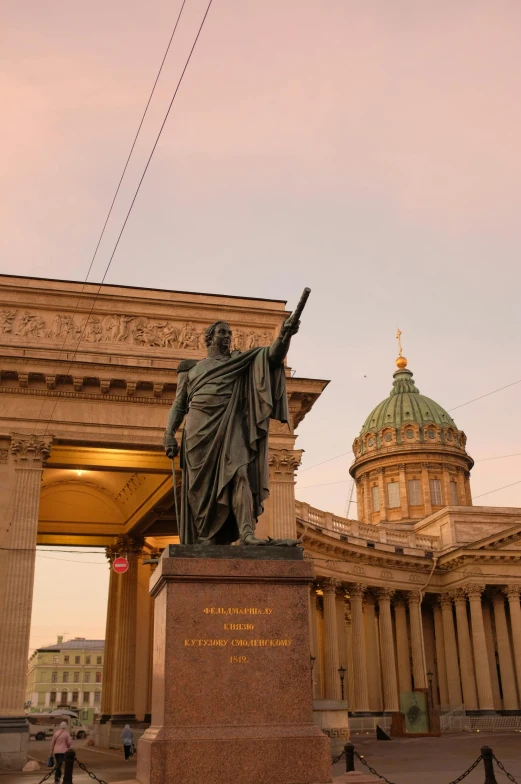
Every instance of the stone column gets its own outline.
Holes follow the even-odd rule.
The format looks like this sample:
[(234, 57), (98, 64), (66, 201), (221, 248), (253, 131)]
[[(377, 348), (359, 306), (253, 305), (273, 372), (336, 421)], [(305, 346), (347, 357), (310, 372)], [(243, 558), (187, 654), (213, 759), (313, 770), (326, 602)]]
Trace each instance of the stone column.
[(323, 596), (317, 594), (316, 610), (317, 632), (317, 642), (318, 646), (317, 653), (317, 658), (314, 667), (314, 673), (316, 685), (317, 699), (325, 699), (325, 679), (324, 675), (325, 669), (325, 655), (324, 651), (325, 647), (325, 630), (323, 606), (324, 607)]
[(466, 590), (469, 599), (471, 616), (473, 645), (479, 706), (479, 710), (494, 711), (493, 695), (490, 674), (483, 618), (481, 599), (484, 588), (482, 585), (467, 585)]
[(406, 465), (402, 463), (403, 464), (399, 464), (399, 489), (401, 509), (401, 515), (403, 519), (409, 519), (409, 510), (406, 478), (405, 471)]
[(358, 583), (349, 587), (351, 606), (353, 670), (355, 691), (355, 712), (367, 712), (370, 710), (369, 705), (367, 672), (366, 667), (366, 650), (363, 611), (363, 596), (366, 589), (365, 585)]
[(408, 595), (409, 615), (411, 634), (412, 665), (414, 682), (414, 689), (421, 689), (428, 687), (425, 669), (425, 661), (423, 640), (420, 598), (420, 591), (411, 591)]
[(508, 600), (512, 635), (512, 640), (514, 656), (514, 662), (517, 680), (518, 690), (521, 698), (521, 610), (520, 599), (521, 585), (517, 584), (512, 584), (507, 586), (504, 590)]
[(465, 479), (464, 470), (461, 468), (457, 468), (457, 489), (459, 502), (461, 505), (466, 506), (467, 502), (465, 484)]
[(364, 512), (363, 516), (359, 514), (358, 519), (362, 522), (366, 522), (368, 523), (372, 521), (372, 501), (370, 484), (369, 479), (369, 472), (366, 472), (362, 478), (363, 482), (364, 500)]
[(41, 476), (45, 459), (50, 455), (51, 438), (35, 435), (12, 434), (10, 449), (15, 476), (14, 486), (9, 506), (11, 518), (2, 521), (10, 527), (8, 546), (0, 629), (0, 764), (0, 768), (21, 769), (27, 760), (27, 748), (28, 734), (24, 711), (25, 692), (31, 618)]
[(308, 609), (309, 617), (310, 645), (310, 656), (314, 658), (314, 662), (310, 658), (310, 669), (313, 662), (313, 667), (311, 673), (313, 698), (318, 699), (316, 687), (316, 678), (315, 667), (317, 662), (318, 650), (317, 633), (316, 610), (316, 602), (317, 598), (315, 585), (311, 585), (309, 592), (309, 605)]
[(112, 722), (117, 724), (135, 721), (136, 634), (137, 614), (138, 557), (142, 550), (143, 541), (125, 536), (114, 547), (119, 555), (126, 555), (129, 562), (129, 568), (127, 572), (117, 575), (121, 582), (118, 591), (116, 651), (114, 663), (112, 707)]
[(101, 702), (101, 710), (100, 723), (104, 723), (108, 721), (112, 715), (113, 703), (113, 694), (115, 663), (114, 659), (116, 654), (115, 645), (116, 640), (117, 622), (118, 590), (120, 583), (120, 576), (112, 570), (112, 565), (114, 558), (107, 550), (110, 572), (106, 623), (103, 674), (103, 682)]
[(502, 708), (502, 700), (500, 692), (496, 648), (496, 638), (493, 627), (492, 618), (492, 607), (491, 603), (485, 601), (482, 606), (484, 627), (487, 646), (487, 652), (494, 704), (495, 711), (500, 711)]
[(493, 603), (500, 668), (503, 696), (503, 710), (518, 710), (519, 705), (517, 695), (515, 676), (504, 602), (505, 598), (502, 592), (496, 592), (493, 596)]
[(464, 475), (465, 479), (464, 484), (465, 488), (465, 492), (466, 504), (471, 507), (472, 503), (472, 499), (470, 481), (470, 471), (465, 471)]
[(406, 604), (403, 595), (397, 595), (394, 601), (395, 618), (398, 676), (399, 692), (412, 692), (411, 665), (409, 650), (409, 638), (407, 624)]
[(466, 709), (471, 710), (478, 710), (478, 703), (471, 642), (468, 622), (467, 609), (467, 597), (465, 592), (461, 589), (457, 589), (451, 593), (454, 601), (456, 616), (458, 638), (460, 667), (463, 695), (463, 699)]
[(369, 706), (371, 711), (382, 711), (381, 681), (380, 676), (378, 648), (376, 629), (375, 600), (371, 592), (367, 592), (365, 600), (365, 604), (363, 608), (364, 616), (365, 637), (366, 647), (366, 658), (367, 664), (366, 669), (368, 680)]
[(382, 522), (387, 520), (387, 509), (388, 507), (385, 480), (385, 472), (383, 468), (379, 468), (378, 471), (378, 484), (379, 488), (380, 510), (380, 515), (379, 519)]
[(347, 650), (347, 691), (348, 707), (349, 711), (353, 711), (355, 708), (355, 683), (353, 669), (353, 656), (352, 633), (351, 607), (346, 605), (345, 608), (345, 626)]
[[(336, 624), (337, 632), (338, 654), (339, 667), (343, 667), (347, 670), (347, 643), (345, 623), (345, 597), (344, 592), (340, 586), (336, 596)], [(344, 692), (347, 693), (346, 688), (347, 685), (344, 681)]]
[(391, 612), (391, 600), (393, 592), (386, 588), (378, 589), (378, 598), (380, 617), (380, 632), (383, 685), (384, 705), (384, 711), (389, 712), (394, 712), (399, 711), (399, 704), (396, 671), (396, 667), (392, 621)]
[(332, 579), (325, 579), (323, 583), (324, 611), (324, 629), (325, 633), (324, 646), (324, 669), (325, 691), (325, 699), (334, 700), (340, 700), (340, 688), (338, 650), (336, 608), (336, 593), (338, 585), (337, 581)]
[(135, 631), (136, 637), (136, 653), (134, 699), (134, 709), (137, 721), (144, 721), (147, 714), (150, 714), (151, 696), (149, 692), (149, 662), (152, 657), (153, 648), (151, 646), (151, 621), (153, 614), (154, 601), (149, 592), (149, 585), (152, 572), (150, 564), (142, 564), (139, 557), (137, 567), (137, 598), (136, 627)]
[(434, 628), (436, 659), (440, 704), (446, 707), (449, 703), (447, 679), (447, 672), (445, 654), (445, 646), (443, 628), (442, 614), (440, 606), (435, 604), (433, 608)]
[(447, 675), (449, 706), (455, 707), (461, 705), (463, 701), (462, 696), (456, 639), (455, 632), (451, 597), (447, 594), (441, 594), (440, 600), (442, 615), (444, 641), (445, 643), (445, 656)]
[(270, 447), (269, 454), (270, 480), (270, 496), (271, 530), (268, 534), (273, 538), (296, 538), (295, 494), (294, 490), (295, 482), (295, 473), (301, 462), (302, 450), (276, 449)]
[(428, 463), (421, 463), (422, 478), (423, 496), (425, 512), (425, 515), (428, 516), (432, 513), (432, 506), (431, 499), (430, 484), (428, 470)]
[(360, 476), (356, 481), (356, 487), (358, 519), (362, 522), (365, 518), (365, 506), (366, 504), (365, 487)]
[(451, 499), (450, 486), (450, 481), (449, 464), (443, 464), (442, 468), (442, 472), (443, 502), (446, 507), (452, 505)]

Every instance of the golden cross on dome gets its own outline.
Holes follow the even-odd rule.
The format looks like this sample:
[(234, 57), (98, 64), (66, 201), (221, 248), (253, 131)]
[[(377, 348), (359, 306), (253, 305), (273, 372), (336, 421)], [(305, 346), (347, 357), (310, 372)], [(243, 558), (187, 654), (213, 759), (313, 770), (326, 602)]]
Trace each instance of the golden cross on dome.
[(398, 328), (397, 332), (396, 337), (398, 341), (399, 351), (399, 355), (401, 358), (402, 354), (402, 348), (401, 339), (402, 331)]

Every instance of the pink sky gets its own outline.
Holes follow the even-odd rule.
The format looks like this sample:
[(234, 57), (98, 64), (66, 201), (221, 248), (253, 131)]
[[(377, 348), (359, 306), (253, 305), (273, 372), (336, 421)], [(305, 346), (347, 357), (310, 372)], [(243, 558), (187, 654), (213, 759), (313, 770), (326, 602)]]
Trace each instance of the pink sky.
[[(392, 381), (396, 326), (403, 330), (404, 349), (420, 390), (449, 408), (520, 378), (519, 344), (521, 129), (521, 6), (517, 0), (397, 0), (387, 3), (376, 0), (214, 0), (206, 25), (107, 278), (108, 282), (281, 298), (294, 302), (305, 284), (314, 290), (290, 361), (300, 375), (328, 378), (333, 382), (300, 429), (299, 446), (305, 449), (304, 468), (348, 450), (369, 410), (388, 393)], [(178, 4), (94, 1), (86, 4), (49, 0), (44, 3), (7, 2), (1, 43), (2, 145), (0, 272), (83, 280), (178, 10)], [(91, 278), (100, 279), (207, 1), (189, 1)], [(454, 412), (457, 424), (467, 432), (469, 452), (477, 459), (521, 452), (520, 385)], [(298, 496), (317, 506), (343, 513), (349, 489), (348, 456), (300, 475)], [(471, 484), (476, 495), (521, 479), (521, 457), (476, 463)], [(483, 503), (521, 506), (521, 484), (483, 498)], [(56, 563), (38, 559), (38, 586), (53, 586)], [(34, 623), (44, 634), (61, 631), (37, 604)], [(98, 605), (104, 595), (105, 577), (94, 580)], [(83, 565), (97, 575), (104, 567)]]

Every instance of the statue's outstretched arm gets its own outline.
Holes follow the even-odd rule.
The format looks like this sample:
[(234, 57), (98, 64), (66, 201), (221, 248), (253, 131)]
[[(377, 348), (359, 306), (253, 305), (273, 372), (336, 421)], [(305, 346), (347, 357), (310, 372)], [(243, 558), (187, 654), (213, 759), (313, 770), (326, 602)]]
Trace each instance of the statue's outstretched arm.
[(297, 306), (293, 312), (286, 321), (282, 324), (279, 335), (270, 348), (269, 355), (269, 361), (271, 366), (276, 366), (282, 364), (287, 354), (292, 336), (298, 332), (300, 325), (300, 317), (303, 311), (310, 293), (310, 288), (305, 288)]

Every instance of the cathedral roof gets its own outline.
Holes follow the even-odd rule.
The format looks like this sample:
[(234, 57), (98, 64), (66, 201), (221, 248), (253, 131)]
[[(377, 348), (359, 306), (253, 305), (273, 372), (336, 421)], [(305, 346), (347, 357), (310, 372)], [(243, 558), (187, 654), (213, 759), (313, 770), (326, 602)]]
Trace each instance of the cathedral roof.
[(393, 386), (388, 397), (378, 404), (369, 415), (353, 445), (355, 461), (374, 451), (386, 451), (407, 448), (407, 450), (425, 447), (438, 450), (440, 446), (447, 449), (465, 452), (466, 436), (458, 428), (450, 415), (440, 404), (421, 394), (415, 384), (412, 373), (407, 367), (407, 360), (401, 354), (397, 361), (398, 368), (393, 375)]
[(433, 423), (445, 427), (457, 428), (454, 421), (441, 405), (420, 393), (414, 382), (412, 372), (406, 368), (400, 368), (394, 373), (393, 387), (388, 397), (378, 404), (369, 415), (364, 423), (360, 435), (372, 432), (376, 433), (386, 426), (394, 428), (399, 428), (408, 422), (423, 426)]

